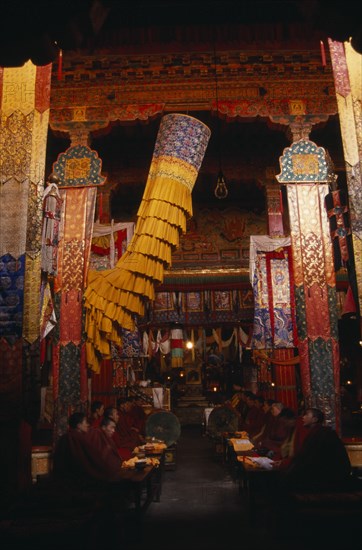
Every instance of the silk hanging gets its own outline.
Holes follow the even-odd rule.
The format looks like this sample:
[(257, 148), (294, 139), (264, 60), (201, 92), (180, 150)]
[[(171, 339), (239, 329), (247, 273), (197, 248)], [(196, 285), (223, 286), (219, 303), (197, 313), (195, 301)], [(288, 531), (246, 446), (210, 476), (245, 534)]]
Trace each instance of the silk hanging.
[(281, 172), (277, 177), (278, 181), (286, 184), (292, 246), (298, 343), (302, 391), (306, 405), (319, 407), (324, 411), (328, 423), (339, 430), (340, 400), (338, 325), (338, 313), (333, 252), (325, 203), (325, 198), (329, 191), (329, 185), (336, 182), (332, 163), (327, 151), (308, 140), (299, 140), (284, 150), (283, 155), (280, 159)]
[(291, 256), (291, 249), (289, 245), (289, 239), (279, 239), (265, 236), (261, 237), (252, 236), (250, 240), (250, 248), (251, 276), (253, 281), (254, 311), (253, 334), (251, 344), (252, 349), (267, 349), (296, 347), (297, 337), (295, 330), (295, 309), (293, 289), (293, 276)]
[(186, 216), (192, 215), (191, 192), (201, 165), (210, 135), (210, 131), (202, 122), (186, 115), (173, 114), (163, 117), (157, 137), (153, 157), (145, 190), (137, 215), (137, 222), (134, 235), (126, 251), (113, 270), (102, 271), (90, 275), (85, 293), (87, 348), (87, 359), (89, 367), (98, 372), (101, 358), (110, 358), (110, 342), (122, 346), (121, 328), (132, 331), (135, 327), (135, 318), (145, 313), (145, 301), (155, 299), (154, 284), (163, 280), (164, 269), (171, 263), (171, 252), (175, 247), (174, 241), (168, 242), (168, 232), (154, 236), (149, 235), (149, 230), (142, 229), (153, 219), (161, 219), (176, 230), (186, 231)]
[(362, 311), (362, 55), (353, 48), (350, 42), (343, 43), (329, 39), (328, 41), (331, 57), (340, 125), (346, 169), (347, 182), (353, 250), (354, 255), (348, 266), (349, 278), (358, 314)]
[(301, 360), (301, 377), (303, 393), (307, 402), (326, 407), (331, 421), (336, 421), (337, 396), (339, 392), (338, 312), (335, 285), (335, 277), (332, 248), (329, 234), (328, 221), (324, 206), (325, 197), (328, 192), (328, 185), (298, 185), (287, 185), (294, 265), (295, 293), (297, 308), (297, 324), (299, 340), (299, 352)]

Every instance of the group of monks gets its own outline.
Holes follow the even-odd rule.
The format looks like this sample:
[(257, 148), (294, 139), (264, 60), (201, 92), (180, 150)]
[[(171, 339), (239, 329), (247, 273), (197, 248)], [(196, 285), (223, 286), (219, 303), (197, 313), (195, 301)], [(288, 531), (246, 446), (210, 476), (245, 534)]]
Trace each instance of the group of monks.
[(292, 456), (302, 442), (304, 437), (307, 433), (300, 418), (298, 419), (294, 411), (289, 408), (284, 406), (283, 403), (261, 397), (247, 390), (240, 390), (235, 392), (229, 403), (238, 416), (238, 429), (241, 431), (246, 431), (260, 454), (265, 454), (274, 459), (280, 459)]
[(323, 489), (348, 485), (351, 475), (351, 466), (347, 452), (343, 443), (336, 431), (324, 425), (324, 413), (316, 408), (309, 408), (305, 410), (303, 415), (299, 416), (291, 409), (278, 402), (265, 399), (239, 387), (229, 401), (228, 406), (232, 407), (238, 415), (239, 429), (247, 433), (258, 454), (267, 456), (273, 460), (273, 467), (281, 471), (285, 482), (291, 489)]
[(122, 463), (130, 458), (135, 448), (145, 442), (145, 433), (146, 415), (142, 406), (130, 398), (121, 400), (118, 407), (112, 406), (105, 408), (102, 402), (96, 401), (91, 405), (91, 418), (81, 412), (74, 412), (69, 419), (69, 431), (59, 438), (54, 452), (53, 469), (55, 477), (73, 482), (79, 485), (83, 483), (87, 485), (92, 482), (113, 482), (120, 479)]

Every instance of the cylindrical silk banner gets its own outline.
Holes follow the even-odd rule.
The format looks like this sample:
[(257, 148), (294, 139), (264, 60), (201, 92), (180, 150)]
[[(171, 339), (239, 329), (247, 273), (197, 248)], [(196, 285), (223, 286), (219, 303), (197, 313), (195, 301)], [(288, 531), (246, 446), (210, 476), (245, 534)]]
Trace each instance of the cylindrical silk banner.
[[(125, 253), (117, 263), (114, 269), (89, 274), (88, 285), (85, 294), (87, 344), (87, 363), (94, 371), (99, 372), (101, 358), (110, 358), (110, 342), (122, 346), (122, 329), (135, 330), (135, 316), (144, 314), (144, 302), (155, 297), (154, 288), (155, 282), (162, 282), (164, 269), (170, 265), (172, 252), (179, 243), (174, 231), (183, 232), (186, 228), (186, 217), (192, 214), (191, 192), (204, 156), (210, 135), (210, 129), (199, 120), (184, 114), (170, 114), (163, 117), (158, 133), (148, 178), (142, 201), (137, 214), (138, 218), (134, 235)], [(160, 227), (152, 236), (149, 230), (151, 225)]]

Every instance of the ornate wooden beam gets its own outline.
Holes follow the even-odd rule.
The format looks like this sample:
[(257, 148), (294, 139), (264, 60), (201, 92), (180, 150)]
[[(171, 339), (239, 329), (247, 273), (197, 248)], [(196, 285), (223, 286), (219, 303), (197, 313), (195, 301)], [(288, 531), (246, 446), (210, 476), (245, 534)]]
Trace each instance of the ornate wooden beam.
[(282, 51), (267, 54), (262, 51), (251, 51), (230, 50), (215, 55), (209, 51), (202, 52), (137, 55), (82, 55), (68, 52), (63, 58), (62, 80), (57, 80), (57, 71), (53, 72), (50, 128), (59, 132), (68, 132), (75, 122), (93, 123), (91, 131), (105, 127), (113, 121), (127, 122), (147, 119), (163, 112), (179, 110), (196, 111), (200, 110), (215, 111), (226, 117), (252, 118), (257, 116), (269, 118), (283, 124), (289, 123), (284, 117), (292, 114), (291, 101), (304, 101), (304, 115), (330, 116), (337, 113), (332, 73), (329, 66), (322, 66), (319, 53), (314, 51), (302, 50), (294, 52)]

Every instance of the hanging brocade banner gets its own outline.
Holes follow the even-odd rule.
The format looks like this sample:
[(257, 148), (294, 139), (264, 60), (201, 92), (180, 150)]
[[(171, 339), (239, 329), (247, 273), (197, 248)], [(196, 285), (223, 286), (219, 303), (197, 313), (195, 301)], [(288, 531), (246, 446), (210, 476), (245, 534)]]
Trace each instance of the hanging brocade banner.
[(354, 257), (348, 268), (350, 282), (359, 315), (362, 310), (362, 55), (353, 48), (350, 42), (343, 43), (329, 39), (328, 41), (331, 57), (342, 140), (346, 170), (350, 219)]
[(250, 236), (250, 261), (253, 265), (250, 271), (253, 278), (254, 308), (254, 320), (251, 347), (255, 349), (289, 348), (297, 346), (297, 339), (295, 329), (295, 312), (294, 297), (292, 289), (294, 284), (293, 277), (291, 250), (290, 246), (282, 246), (290, 242), (287, 238), (280, 239), (264, 236)]
[(298, 411), (298, 402), (296, 380), (296, 370), (294, 364), (286, 364), (287, 361), (292, 361), (294, 357), (294, 349), (279, 349), (273, 351), (273, 365), (275, 385), (275, 399), (279, 402), (283, 403), (285, 407), (288, 407), (295, 411)]
[(342, 266), (345, 267), (351, 256), (351, 243), (350, 239), (351, 231), (349, 220), (347, 198), (343, 192), (339, 190), (330, 192), (326, 196), (326, 205), (330, 226), (330, 233), (333, 244), (335, 267), (337, 272)]
[(43, 199), (43, 216), (42, 239), (42, 254), (41, 265), (42, 271), (54, 276), (57, 274), (58, 253), (59, 233), (59, 227), (60, 223), (62, 200), (57, 185), (54, 183), (49, 183), (44, 192)]
[(184, 351), (183, 330), (179, 328), (175, 328), (170, 330), (171, 346), (171, 368), (182, 368), (183, 366)]
[(122, 338), (121, 329), (134, 331), (136, 318), (145, 314), (145, 302), (155, 299), (155, 284), (163, 282), (165, 268), (170, 266), (172, 252), (177, 247), (179, 235), (186, 230), (186, 218), (192, 215), (192, 202), (191, 193), (204, 156), (210, 135), (210, 129), (200, 121), (187, 115), (173, 113), (163, 117), (157, 137), (146, 187), (137, 215), (137, 221), (133, 237), (126, 251), (113, 269), (89, 273), (88, 284), (85, 294), (87, 345), (87, 359), (89, 367), (96, 372), (99, 372), (101, 358), (110, 358), (111, 354), (110, 348), (111, 342), (122, 347)]
[(76, 409), (82, 408), (85, 410), (88, 393), (86, 371), (86, 358), (83, 334), (83, 294), (88, 270), (97, 191), (96, 184), (105, 180), (98, 174), (101, 164), (97, 154), (86, 147), (71, 147), (59, 156), (53, 167), (53, 172), (59, 179), (58, 189), (61, 201), (61, 214), (60, 218), (57, 274), (54, 281), (56, 296), (55, 304), (58, 309), (56, 313), (59, 323), (58, 343), (59, 347), (59, 362), (54, 384), (58, 383), (58, 387), (54, 389), (57, 400), (54, 408), (55, 416), (55, 438), (65, 432), (67, 419), (70, 413)]
[[(19, 434), (17, 430), (19, 418), (30, 418), (34, 411), (34, 402), (38, 399), (37, 388), (30, 374), (35, 364), (39, 364), (40, 350), (40, 295), (41, 273), (39, 266), (41, 235), (41, 200), (44, 184), (45, 161), (50, 107), (51, 64), (39, 68), (29, 61), (20, 67), (0, 68), (0, 270), (1, 274), (0, 293), (0, 390), (1, 398), (0, 417), (3, 425), (10, 428), (2, 431), (1, 447), (2, 461), (1, 473), (5, 477), (0, 484), (5, 494), (21, 488), (18, 484), (22, 461), (19, 462)], [(15, 34), (20, 30), (13, 28)]]
[(339, 361), (337, 297), (332, 245), (329, 232), (328, 216), (325, 207), (325, 198), (329, 191), (329, 184), (335, 181), (330, 159), (325, 151), (309, 140), (299, 140), (285, 150), (280, 160), (281, 172), (277, 178), (280, 183), (285, 183), (287, 188), (293, 258), (297, 323), (302, 389), (306, 404), (310, 406), (316, 406), (324, 410), (328, 423), (335, 426), (339, 426)]
[(1, 157), (0, 186), (0, 258), (9, 253), (16, 261), (26, 254), (25, 282), (17, 289), (24, 288), (24, 294), (21, 301), (23, 309), (23, 339), (32, 345), (39, 337), (40, 323), (40, 283), (41, 273), (39, 267), (41, 243), (42, 202), (47, 136), (49, 119), (51, 64), (39, 68), (29, 61), (21, 67), (0, 69), (0, 135)]

